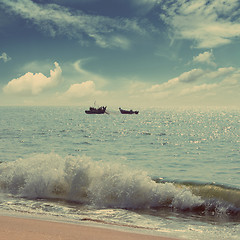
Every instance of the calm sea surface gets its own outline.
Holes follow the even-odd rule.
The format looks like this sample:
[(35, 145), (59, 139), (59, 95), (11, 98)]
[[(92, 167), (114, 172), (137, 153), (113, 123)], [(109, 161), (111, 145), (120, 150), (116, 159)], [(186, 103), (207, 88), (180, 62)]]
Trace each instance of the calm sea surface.
[(86, 115), (83, 108), (75, 107), (0, 107), (0, 211), (11, 214), (24, 214), (30, 216), (59, 219), (72, 222), (93, 222), (106, 223), (113, 226), (122, 226), (147, 231), (151, 233), (189, 239), (240, 239), (240, 110), (168, 110), (164, 109), (152, 110), (140, 110), (139, 115), (121, 115), (116, 109), (108, 109), (109, 114), (99, 115)]

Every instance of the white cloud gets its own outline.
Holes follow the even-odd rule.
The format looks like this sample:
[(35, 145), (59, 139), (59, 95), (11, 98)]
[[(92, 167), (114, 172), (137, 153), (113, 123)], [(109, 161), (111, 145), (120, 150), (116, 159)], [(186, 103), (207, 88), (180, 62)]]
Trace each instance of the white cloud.
[(183, 95), (195, 93), (202, 91), (206, 91), (205, 92), (210, 90), (215, 89), (218, 87), (218, 84), (214, 83), (216, 84), (208, 84), (204, 83), (204, 84), (192, 86), (188, 88), (183, 89), (180, 93), (180, 95)]
[(94, 96), (102, 95), (103, 93), (103, 92), (96, 90), (95, 83), (92, 81), (88, 81), (78, 84), (72, 84), (69, 89), (65, 92), (63, 96), (69, 98), (77, 99), (86, 98), (91, 98)]
[(166, 2), (163, 6), (165, 13), (161, 14), (162, 20), (166, 22), (172, 29), (174, 39), (188, 39), (194, 41), (195, 47), (200, 48), (211, 48), (230, 43), (233, 39), (240, 36), (240, 31), (239, 12), (240, 2), (237, 0), (210, 0), (212, 1), (204, 0), (195, 0), (191, 1), (185, 0), (179, 1), (173, 1), (172, 3)]
[(206, 51), (203, 53), (201, 53), (197, 56), (193, 57), (193, 62), (200, 63), (205, 63), (209, 65), (216, 66), (215, 62), (214, 61), (214, 57), (212, 51)]
[(16, 94), (37, 95), (43, 91), (50, 88), (57, 86), (60, 82), (62, 78), (62, 71), (58, 63), (56, 61), (55, 64), (55, 68), (54, 70), (50, 70), (50, 77), (46, 77), (44, 74), (40, 73), (33, 73), (29, 72), (22, 76), (18, 78), (11, 80), (3, 89), (4, 92), (8, 94)]
[(154, 104), (154, 101), (162, 105), (202, 105), (200, 104), (207, 105), (223, 106), (225, 105), (240, 106), (240, 69), (230, 67), (226, 68), (220, 68), (216, 70), (193, 69), (163, 83), (149, 86), (146, 90), (142, 89), (141, 94), (141, 98), (139, 94), (139, 102), (141, 99), (145, 99), (146, 102)]
[[(235, 87), (240, 85), (240, 69), (236, 69), (236, 70), (231, 73), (233, 74), (230, 74), (226, 75), (222, 82), (221, 81), (222, 86), (226, 87), (228, 86), (232, 87), (230, 86), (234, 86)], [(238, 89), (239, 90), (240, 92), (240, 89)]]
[(111, 38), (111, 44), (116, 47), (120, 46), (123, 49), (129, 49), (130, 45), (130, 41), (126, 38), (122, 36), (117, 35), (112, 37)]
[(4, 51), (1, 56), (0, 54), (0, 61), (1, 59), (5, 62), (10, 61), (11, 60), (11, 56), (10, 58)]
[(120, 48), (126, 50), (130, 48), (131, 44), (131, 42), (125, 37), (118, 35), (108, 36), (96, 34), (90, 34), (89, 36), (95, 39), (97, 45), (103, 48)]
[(86, 40), (85, 35), (88, 39), (92, 39), (101, 47), (119, 47), (125, 49), (128, 44), (128, 40), (115, 35), (115, 31), (129, 32), (127, 31), (142, 33), (144, 32), (139, 26), (136, 20), (132, 20), (121, 18), (113, 18), (102, 16), (86, 14), (81, 11), (74, 11), (74, 13), (68, 8), (55, 4), (38, 4), (28, 0), (0, 0), (6, 8), (16, 14), (19, 14), (23, 18), (28, 20), (35, 24), (52, 36), (58, 35), (62, 35), (77, 39), (81, 42), (81, 41), (85, 42)]
[(178, 78), (180, 82), (192, 82), (196, 81), (204, 75), (204, 71), (201, 69), (192, 69), (191, 71), (187, 72), (184, 73), (179, 76)]
[(193, 69), (191, 70), (183, 73), (179, 76), (175, 78), (168, 80), (168, 81), (161, 84), (156, 84), (151, 86), (150, 88), (146, 89), (146, 92), (153, 93), (161, 92), (164, 91), (175, 88), (181, 83), (189, 83), (194, 82), (202, 78), (206, 73), (201, 69)]
[(99, 90), (99, 88), (103, 87), (107, 83), (106, 79), (96, 74), (86, 70), (83, 67), (84, 63), (85, 64), (92, 59), (80, 59), (72, 64), (72, 66), (76, 72), (77, 74), (78, 72), (77, 79), (74, 81), (81, 81), (81, 83), (75, 83), (71, 84), (68, 90), (62, 94), (59, 95), (59, 99), (62, 101), (70, 102), (68, 103), (76, 102), (76, 100), (81, 100), (81, 102), (85, 102), (87, 100), (91, 99), (91, 100), (96, 97), (100, 99), (105, 96), (106, 96), (107, 92)]
[(145, 91), (152, 93), (162, 91), (167, 89), (172, 88), (178, 84), (179, 83), (179, 79), (178, 77), (176, 78), (171, 79), (164, 83), (160, 84), (156, 84), (152, 86), (150, 87), (152, 88), (150, 88)]
[(230, 75), (230, 76), (236, 72), (237, 72), (237, 69), (236, 69), (232, 67), (229, 67), (225, 68), (219, 68), (215, 71), (208, 72), (206, 75), (206, 78), (209, 79), (217, 79), (215, 78), (221, 79), (226, 77)]

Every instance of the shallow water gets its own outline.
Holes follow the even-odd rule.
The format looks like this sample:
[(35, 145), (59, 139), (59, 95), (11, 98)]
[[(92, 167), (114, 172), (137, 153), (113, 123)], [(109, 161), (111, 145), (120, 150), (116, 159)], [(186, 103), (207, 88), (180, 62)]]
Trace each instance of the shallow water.
[(109, 109), (109, 115), (86, 115), (83, 108), (71, 107), (0, 107), (0, 162), (0, 208), (5, 211), (47, 216), (55, 216), (72, 221), (94, 221), (146, 229), (169, 236), (175, 236), (190, 239), (240, 239), (240, 166), (240, 110), (141, 110), (139, 115), (122, 115), (117, 111)]

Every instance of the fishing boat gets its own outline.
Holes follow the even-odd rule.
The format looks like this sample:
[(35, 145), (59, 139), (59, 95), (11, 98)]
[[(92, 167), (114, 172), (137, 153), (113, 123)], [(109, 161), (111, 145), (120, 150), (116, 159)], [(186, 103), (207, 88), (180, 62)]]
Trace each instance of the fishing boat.
[(85, 110), (85, 113), (88, 114), (102, 114), (106, 113), (106, 108), (108, 107), (104, 106), (102, 106), (98, 108), (92, 107), (90, 107), (89, 110)]
[(128, 110), (124, 110), (120, 108), (119, 109), (122, 115), (123, 114), (137, 114), (140, 112), (138, 111)]

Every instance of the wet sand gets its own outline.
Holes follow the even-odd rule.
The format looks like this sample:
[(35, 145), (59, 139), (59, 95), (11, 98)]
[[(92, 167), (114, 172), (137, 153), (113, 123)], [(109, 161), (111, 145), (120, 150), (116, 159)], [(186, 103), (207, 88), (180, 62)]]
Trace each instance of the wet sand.
[(4, 216), (0, 216), (0, 239), (5, 240), (45, 240), (177, 240), (172, 238), (149, 235), (118, 230), (92, 226), (87, 226), (79, 224), (66, 223), (32, 219), (27, 218), (23, 218)]

